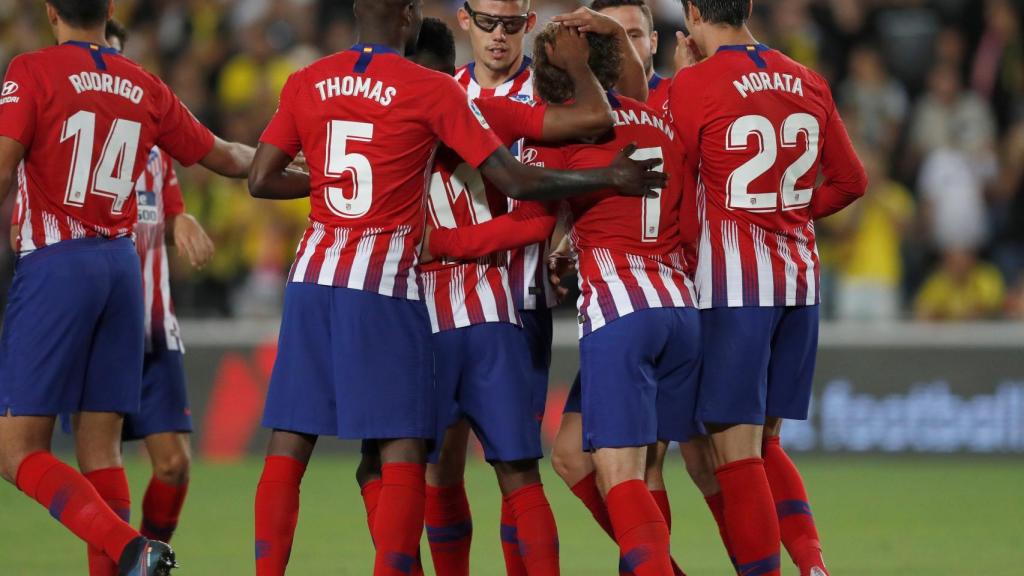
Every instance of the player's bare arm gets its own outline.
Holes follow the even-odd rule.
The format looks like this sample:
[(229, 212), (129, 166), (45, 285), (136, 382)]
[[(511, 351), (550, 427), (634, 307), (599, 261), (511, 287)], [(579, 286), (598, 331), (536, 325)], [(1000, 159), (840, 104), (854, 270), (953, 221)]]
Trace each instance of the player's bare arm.
[(622, 56), (622, 64), (621, 75), (616, 86), (619, 92), (626, 96), (643, 102), (647, 100), (649, 93), (648, 79), (646, 70), (643, 62), (632, 43), (625, 28), (617, 21), (610, 17), (585, 7), (582, 7), (571, 13), (554, 17), (553, 21), (569, 27), (576, 28), (583, 32), (615, 37)]
[(12, 189), (16, 181), (17, 167), (24, 157), (25, 153), (25, 147), (19, 142), (13, 139), (6, 137), (0, 137), (0, 205), (4, 202)]
[(590, 46), (583, 34), (576, 29), (561, 27), (556, 34), (553, 42), (545, 47), (549, 61), (556, 67), (566, 72), (572, 81), (576, 97), (572, 103), (550, 106), (545, 114), (543, 130), (543, 140), (547, 142), (556, 142), (571, 139), (597, 137), (603, 134), (613, 126), (614, 118), (603, 88), (589, 67)]
[(283, 151), (271, 144), (261, 143), (256, 151), (249, 177), (249, 186), (250, 194), (255, 198), (278, 200), (298, 199), (308, 197), (310, 193), (310, 178), (308, 174), (291, 167), (294, 160)]
[(202, 166), (225, 177), (242, 179), (249, 175), (255, 152), (253, 147), (239, 143), (225, 141), (219, 138), (215, 137), (213, 149), (199, 162)]
[(565, 170), (551, 170), (521, 164), (504, 146), (495, 151), (480, 167), (482, 173), (509, 197), (518, 200), (555, 201), (577, 196), (602, 189), (612, 188), (627, 196), (644, 197), (657, 196), (656, 190), (665, 188), (668, 175), (654, 170), (663, 163), (657, 159), (636, 161), (629, 158), (638, 149), (633, 144), (624, 149), (607, 168), (577, 171)]
[(179, 253), (185, 256), (193, 267), (202, 268), (212, 259), (215, 249), (214, 243), (200, 223), (191, 214), (183, 213), (167, 217), (167, 230), (168, 240), (173, 242)]

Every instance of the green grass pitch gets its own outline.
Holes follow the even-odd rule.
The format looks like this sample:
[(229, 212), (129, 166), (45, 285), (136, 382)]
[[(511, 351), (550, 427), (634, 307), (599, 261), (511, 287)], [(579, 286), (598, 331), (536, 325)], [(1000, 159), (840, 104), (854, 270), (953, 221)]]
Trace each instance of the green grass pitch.
[[(798, 457), (807, 482), (833, 576), (1021, 575), (1024, 565), (1024, 460), (1008, 458), (891, 457)], [(175, 543), (184, 576), (253, 575), (252, 508), (261, 461), (254, 459), (235, 465), (196, 464), (188, 500)], [(303, 484), (301, 513), (289, 573), (302, 576), (365, 576), (371, 573), (372, 554), (361, 501), (353, 480), (355, 460), (326, 455), (314, 461)], [(84, 546), (48, 516), (47, 512), (9, 485), (0, 486), (0, 573), (5, 576), (86, 575)], [(674, 519), (673, 552), (689, 575), (729, 575), (729, 567), (709, 512), (675, 459), (667, 472)], [(558, 522), (561, 543), (562, 575), (616, 575), (617, 550), (545, 463), (546, 489)], [(504, 574), (498, 535), (499, 497), (494, 475), (485, 464), (471, 465), (467, 483), (474, 516), (473, 575), (486, 576)], [(148, 476), (148, 463), (134, 458), (128, 464), (135, 502), (135, 520)], [(784, 575), (796, 574), (788, 560), (784, 560)], [(424, 559), (430, 558), (424, 543)]]

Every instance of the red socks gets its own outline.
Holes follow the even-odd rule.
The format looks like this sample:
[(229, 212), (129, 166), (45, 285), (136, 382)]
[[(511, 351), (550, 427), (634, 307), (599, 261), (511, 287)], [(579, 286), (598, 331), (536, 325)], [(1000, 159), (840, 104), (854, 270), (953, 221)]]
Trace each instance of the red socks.
[(615, 538), (608, 510), (604, 500), (601, 495), (596, 483), (596, 473), (593, 472), (571, 487), (571, 490), (576, 497), (581, 500), (601, 527), (614, 539)]
[(557, 529), (554, 517), (541, 483), (536, 483), (521, 488), (504, 498), (515, 519), (516, 532), (519, 543), (519, 552), (527, 572), (531, 576), (556, 576), (560, 573), (559, 564), (559, 546)]
[[(130, 522), (130, 492), (127, 480), (123, 468), (113, 468), (97, 470), (84, 475), (100, 496), (115, 513), (126, 522)], [(87, 554), (90, 576), (118, 576), (118, 564), (101, 549), (90, 545), (87, 550)]]
[(527, 571), (521, 555), (517, 528), (514, 511), (508, 499), (502, 498), (500, 534), (507, 576), (527, 576)]
[(368, 527), (372, 538), (377, 508), (379, 503), (380, 493), (382, 489), (382, 482), (379, 478), (368, 482), (362, 487), (361, 491), (367, 518)]
[(170, 542), (177, 527), (180, 515), (188, 489), (188, 482), (178, 486), (167, 484), (152, 476), (143, 500), (141, 532), (146, 538), (158, 540), (166, 543)]
[(763, 460), (759, 458), (751, 458), (730, 463), (719, 468), (716, 473), (725, 507), (725, 519), (729, 542), (735, 555), (737, 572), (746, 576), (780, 576), (780, 537), (778, 520)]
[(651, 495), (654, 499), (665, 521), (669, 531), (671, 534), (672, 520), (671, 508), (667, 490), (650, 490)]
[(827, 576), (821, 552), (821, 546), (803, 481), (798, 470), (781, 446), (779, 436), (767, 436), (764, 442), (763, 448), (765, 467), (779, 520), (782, 541), (794, 562), (799, 568), (801, 576), (810, 575), (813, 568), (817, 568)]
[(299, 513), (300, 493), (300, 485), (306, 466), (293, 458), (282, 456), (270, 456), (265, 459), (265, 464), (257, 490), (255, 506), (255, 551), (257, 576), (283, 576), (288, 563)]
[[(655, 501), (664, 518), (670, 534), (672, 527), (672, 517), (670, 501), (668, 495), (667, 490), (661, 489), (659, 490), (650, 490), (651, 494)], [(685, 574), (672, 557), (670, 557), (673, 572), (675, 576), (685, 576)]]
[(436, 573), (454, 576), (468, 576), (469, 570), (470, 549), (473, 529), (469, 504), (463, 482), (451, 486), (441, 487), (426, 486), (425, 522), (428, 541)]
[(374, 525), (373, 535), (376, 548), (374, 576), (407, 576), (413, 573), (418, 563), (419, 544), (423, 529), (425, 510), (425, 464), (391, 463), (382, 465), (382, 487)]
[(713, 495), (704, 498), (717, 524), (721, 539), (729, 557), (731, 563), (735, 566), (736, 561), (730, 545), (726, 525), (724, 500), (721, 491)]
[(116, 563), (127, 545), (140, 535), (108, 506), (90, 482), (78, 472), (60, 461), (48, 452), (41, 451), (31, 454), (23, 460), (16, 474), (16, 485), (27, 495), (49, 509), (51, 515), (89, 545), (104, 551), (107, 556)]
[(620, 544), (621, 558), (621, 569), (627, 570), (637, 576), (673, 576), (673, 571), (669, 554), (669, 532), (663, 516), (650, 492), (642, 480), (631, 480), (617, 485), (609, 491), (605, 500), (614, 531), (615, 539)]

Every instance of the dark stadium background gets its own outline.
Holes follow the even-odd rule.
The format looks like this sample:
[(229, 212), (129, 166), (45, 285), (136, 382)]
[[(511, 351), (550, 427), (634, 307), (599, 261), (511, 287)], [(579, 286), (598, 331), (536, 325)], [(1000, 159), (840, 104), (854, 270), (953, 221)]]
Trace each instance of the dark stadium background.
[[(755, 0), (754, 35), (828, 77), (845, 120), (869, 168), (872, 184), (866, 199), (847, 213), (820, 224), (825, 318), (812, 421), (787, 427), (786, 443), (800, 455), (823, 530), (827, 556), (837, 574), (1017, 574), (1024, 563), (1024, 499), (1024, 160), (1024, 2), (1017, 0)], [(306, 222), (306, 202), (274, 203), (251, 200), (244, 186), (195, 170), (180, 171), (187, 207), (207, 227), (219, 250), (212, 264), (200, 272), (174, 261), (174, 295), (186, 346), (199, 463), (179, 542), (188, 574), (250, 574), (251, 499), (265, 437), (258, 425), (270, 367), (285, 275)], [(288, 74), (323, 54), (346, 48), (354, 42), (350, 0), (136, 0), (118, 2), (118, 16), (131, 30), (127, 54), (166, 80), (200, 119), (228, 138), (255, 144)], [(323, 441), (321, 450), (336, 454), (315, 461), (303, 493), (327, 499), (303, 509), (293, 571), (302, 574), (365, 574), (368, 544), (354, 485), (351, 444)], [(0, 574), (71, 574), (81, 564), (77, 547), (6, 485), (0, 488)], [(726, 574), (709, 522), (676, 464), (669, 480), (678, 517), (674, 542), (693, 574)], [(562, 534), (564, 574), (608, 573), (613, 552), (582, 510), (560, 487), (552, 497)], [(14, 55), (52, 43), (40, 0), (0, 0), (0, 71)], [(469, 478), (477, 527), (474, 562), (480, 574), (496, 574), (496, 492), (491, 474), (478, 464)], [(545, 429), (553, 434), (564, 393), (575, 371), (575, 321), (572, 296), (558, 311), (551, 399)], [(657, 69), (669, 75), (675, 30), (682, 26), (679, 0), (651, 0), (663, 42)], [(11, 279), (14, 259), (7, 245), (10, 202), (0, 212), (0, 299)], [(453, 17), (460, 1), (426, 1), (425, 14), (444, 18), (457, 31), (461, 65), (471, 56)], [(534, 0), (541, 19), (576, 8), (578, 1)], [(129, 464), (137, 494), (147, 466), (141, 458)], [(341, 531), (345, 544), (324, 542), (323, 533)], [(47, 550), (48, 538), (59, 543), (57, 554)], [(545, 468), (549, 486), (558, 479)]]

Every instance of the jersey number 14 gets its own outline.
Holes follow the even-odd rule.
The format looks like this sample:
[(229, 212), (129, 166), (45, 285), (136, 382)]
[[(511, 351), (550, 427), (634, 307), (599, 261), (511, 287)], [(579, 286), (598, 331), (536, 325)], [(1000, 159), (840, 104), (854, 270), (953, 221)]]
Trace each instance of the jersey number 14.
[(114, 119), (94, 171), (92, 164), (96, 127), (96, 114), (88, 111), (78, 111), (63, 124), (61, 143), (73, 139), (74, 147), (65, 198), (65, 204), (83, 208), (89, 193), (113, 199), (111, 214), (121, 214), (128, 199), (134, 191), (135, 183), (133, 178), (141, 131), (141, 124), (130, 120)]

